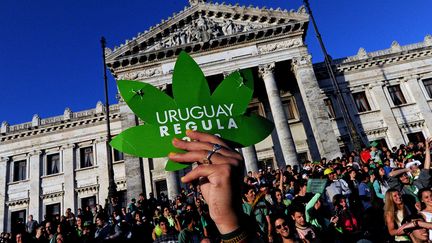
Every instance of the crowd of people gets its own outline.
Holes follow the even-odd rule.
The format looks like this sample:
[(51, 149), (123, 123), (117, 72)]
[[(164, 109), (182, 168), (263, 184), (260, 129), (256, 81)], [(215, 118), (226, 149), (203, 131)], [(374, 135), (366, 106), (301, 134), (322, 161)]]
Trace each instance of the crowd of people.
[(201, 162), (198, 166), (181, 179), (185, 188), (172, 201), (162, 194), (155, 198), (151, 193), (148, 198), (143, 194), (131, 199), (126, 207), (121, 207), (115, 197), (110, 204), (71, 212), (69, 208), (64, 215), (46, 219), (38, 224), (30, 215), (26, 223), (16, 226), (12, 233), (1, 233), (0, 242), (191, 242), (402, 242), (432, 242), (432, 195), (430, 175), (430, 148), (432, 139), (391, 148), (372, 143), (362, 149), (331, 160), (307, 161), (297, 166), (275, 169), (268, 167), (249, 172), (242, 178), (244, 169), (241, 155), (215, 136), (198, 132), (188, 131), (191, 142), (174, 139), (173, 145), (188, 152), (184, 154), (170, 153), (169, 158), (174, 161), (186, 163)]

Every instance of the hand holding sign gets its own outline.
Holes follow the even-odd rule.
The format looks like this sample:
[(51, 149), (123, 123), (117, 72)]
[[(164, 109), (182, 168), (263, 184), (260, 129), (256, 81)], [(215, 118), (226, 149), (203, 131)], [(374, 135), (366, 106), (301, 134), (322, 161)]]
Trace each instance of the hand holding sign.
[[(150, 84), (134, 81), (122, 80), (118, 81), (119, 90), (124, 100), (135, 114), (146, 123), (145, 124), (127, 129), (112, 140), (111, 146), (123, 152), (140, 157), (154, 158), (165, 157), (171, 152), (184, 153), (184, 151), (174, 147), (171, 141), (175, 138), (187, 140), (186, 130), (196, 130), (218, 135), (238, 147), (250, 146), (266, 138), (273, 129), (273, 124), (264, 118), (254, 115), (248, 116), (244, 115), (253, 94), (253, 76), (250, 70), (235, 72), (225, 78), (212, 94), (202, 71), (192, 58), (184, 52), (179, 54), (174, 70), (172, 87), (174, 99)], [(168, 162), (165, 170), (173, 171), (185, 168), (190, 165)]]

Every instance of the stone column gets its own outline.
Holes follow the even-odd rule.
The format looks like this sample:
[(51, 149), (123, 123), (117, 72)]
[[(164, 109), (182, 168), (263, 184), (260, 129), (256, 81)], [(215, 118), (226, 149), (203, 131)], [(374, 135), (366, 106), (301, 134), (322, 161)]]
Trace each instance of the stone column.
[(176, 172), (168, 172), (167, 170), (166, 175), (167, 188), (168, 194), (168, 198), (170, 199), (174, 199), (175, 196), (179, 194), (179, 185), (178, 181), (177, 174)]
[(259, 75), (263, 78), (265, 85), (272, 114), (277, 134), (281, 147), (282, 152), (286, 165), (294, 165), (298, 164), (297, 154), (296, 153), (295, 146), (286, 116), (284, 110), (282, 102), (280, 98), (280, 93), (276, 83), (274, 74), (275, 62), (270, 64), (262, 65), (259, 66)]
[(330, 159), (335, 158), (341, 155), (336, 136), (326, 110), (323, 98), (313, 68), (310, 55), (306, 54), (300, 57), (293, 58), (292, 62), (292, 66), (299, 88), (303, 102), (312, 131), (314, 138), (307, 138), (310, 139), (315, 139), (321, 157), (325, 157)]
[(103, 207), (108, 196), (109, 179), (108, 176), (107, 145), (106, 139), (105, 137), (96, 140), (95, 148), (96, 152), (95, 154), (96, 158), (96, 163), (98, 167), (97, 169), (99, 174), (99, 202)]
[(255, 147), (256, 146), (252, 145), (251, 146), (243, 148), (241, 150), (244, 160), (245, 164), (246, 172), (250, 171), (257, 172), (258, 170), (258, 159), (256, 153)]
[(144, 158), (142, 159), (144, 175), (145, 186), (145, 190), (147, 197), (151, 191), (152, 192), (153, 192), (152, 183), (152, 178), (150, 168), (150, 163), (153, 162), (153, 159), (149, 158)]
[(399, 128), (397, 121), (392, 112), (389, 101), (383, 89), (382, 84), (377, 84), (370, 87), (378, 105), (380, 109), (383, 120), (388, 127), (387, 134), (390, 143), (389, 146), (397, 146), (400, 144), (405, 144), (403, 136)]
[(8, 174), (7, 171), (8, 167), (9, 159), (8, 157), (0, 157), (0, 228), (1, 232), (6, 231), (7, 227), (6, 228), (7, 223), (6, 222), (8, 213), (6, 209), (6, 204), (7, 184), (7, 178)]
[[(137, 198), (139, 194), (143, 192), (144, 188), (144, 179), (143, 170), (141, 164), (141, 159), (136, 157), (125, 154), (124, 157), (124, 163), (126, 176), (127, 192), (127, 200), (129, 201), (133, 198)], [(120, 102), (120, 113), (122, 118), (121, 123), (122, 130), (126, 130), (128, 128), (138, 125), (138, 122), (134, 114), (124, 102)]]
[(406, 79), (409, 90), (410, 88), (413, 97), (415, 98), (416, 104), (425, 121), (425, 123), (429, 133), (428, 132), (429, 137), (432, 130), (432, 113), (424, 93), (422, 91), (419, 84), (420, 80), (418, 75), (413, 75), (409, 77)]
[(62, 168), (64, 175), (64, 199), (65, 197), (64, 205), (64, 209), (71, 208), (72, 212), (76, 212), (76, 204), (75, 181), (75, 159), (74, 152), (75, 144), (70, 144), (62, 146), (61, 150), (62, 162)]
[(42, 151), (38, 150), (39, 151), (34, 151), (29, 154), (29, 177), (30, 182), (29, 201), (29, 210), (28, 215), (32, 214), (35, 220), (42, 221), (41, 214), (41, 205), (40, 201), (41, 187), (40, 188), (41, 182), (41, 168), (42, 158), (41, 160)]

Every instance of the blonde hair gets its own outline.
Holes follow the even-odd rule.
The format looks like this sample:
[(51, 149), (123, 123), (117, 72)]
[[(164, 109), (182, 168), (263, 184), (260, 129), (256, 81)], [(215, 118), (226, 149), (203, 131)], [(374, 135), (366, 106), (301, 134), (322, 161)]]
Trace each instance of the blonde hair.
[[(384, 215), (384, 220), (388, 214), (389, 215), (392, 217), (393, 221), (397, 223), (399, 226), (401, 223), (400, 221), (399, 223), (397, 216), (396, 216), (398, 209), (396, 204), (394, 203), (392, 194), (395, 193), (393, 192), (399, 193), (399, 191), (395, 189), (388, 189), (385, 195)], [(405, 205), (402, 210), (403, 210), (403, 218), (405, 218), (408, 214), (408, 210), (407, 212)]]

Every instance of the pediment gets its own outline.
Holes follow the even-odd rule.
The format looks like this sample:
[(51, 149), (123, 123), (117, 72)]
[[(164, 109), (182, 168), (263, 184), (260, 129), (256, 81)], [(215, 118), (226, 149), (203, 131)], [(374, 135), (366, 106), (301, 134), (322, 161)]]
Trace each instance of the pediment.
[(113, 50), (107, 50), (107, 62), (109, 67), (115, 68), (167, 58), (175, 56), (182, 50), (189, 52), (193, 52), (209, 50), (222, 47), (226, 45), (234, 45), (240, 42), (252, 41), (258, 38), (262, 38), (296, 31), (303, 32), (307, 25), (309, 16), (306, 12), (304, 7), (300, 7), (297, 11), (291, 10), (271, 9), (254, 7), (250, 7), (212, 3), (198, 2), (175, 14), (167, 20), (164, 20), (159, 24), (142, 33)]

